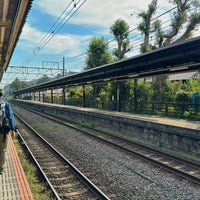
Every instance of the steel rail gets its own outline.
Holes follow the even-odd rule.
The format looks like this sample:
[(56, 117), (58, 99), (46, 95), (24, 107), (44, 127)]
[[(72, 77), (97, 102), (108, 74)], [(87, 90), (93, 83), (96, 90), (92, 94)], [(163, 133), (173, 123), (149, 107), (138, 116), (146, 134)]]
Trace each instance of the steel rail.
[[(99, 199), (106, 200), (110, 200), (109, 197), (108, 197), (96, 186), (77, 168), (67, 159), (57, 150), (49, 143), (35, 130), (26, 122), (18, 115), (15, 112), (15, 116), (24, 124), (25, 124), (27, 128), (28, 128), (47, 145), (65, 162), (69, 165), (71, 169), (86, 185)], [(39, 168), (44, 175), (44, 176), (52, 190), (55, 194), (58, 200), (60, 200), (60, 198), (45, 174), (41, 167), (39, 167)], [(36, 163), (39, 165), (36, 159), (34, 159), (34, 161), (36, 160)], [(23, 141), (25, 142), (24, 139)]]
[[(35, 157), (30, 149), (27, 144), (20, 132), (21, 131), (17, 130), (17, 133), (20, 139), (23, 143), (23, 144), (31, 157), (31, 158), (34, 162), (37, 168), (40, 172), (40, 173), (48, 184), (50, 188), (55, 196), (55, 197), (57, 200), (61, 200), (61, 199), (58, 195), (51, 183), (47, 177), (45, 173)], [(16, 115), (17, 117), (17, 118), (21, 120), (19, 117), (20, 116), (17, 116), (15, 112), (15, 117)]]
[[(128, 149), (111, 141), (109, 141), (101, 137), (99, 137), (95, 135), (83, 130), (83, 129), (77, 126), (73, 125), (78, 123), (72, 122), (68, 123), (67, 124), (66, 120), (51, 114), (47, 113), (46, 114), (33, 110), (29, 108), (30, 111), (38, 114), (39, 115), (47, 118), (74, 129), (82, 132), (94, 138), (98, 138), (100, 140), (104, 142), (106, 142), (132, 154), (136, 155), (136, 156), (141, 158), (141, 157), (145, 160), (153, 163), (157, 166), (160, 166), (170, 172), (175, 173), (180, 176), (184, 178), (189, 179), (195, 183), (198, 184), (200, 184), (200, 177), (193, 175), (190, 174), (185, 171), (180, 170), (168, 165), (151, 158), (147, 156)], [(126, 142), (132, 143), (134, 145), (140, 146), (141, 149), (141, 147), (147, 149), (152, 152), (162, 154), (162, 155), (176, 159), (177, 159), (181, 162), (186, 162), (190, 164), (191, 165), (199, 166), (198, 164), (191, 162), (188, 161), (160, 151), (147, 147), (143, 145), (126, 140)], [(125, 139), (120, 137), (114, 136), (113, 134), (109, 136), (115, 137), (118, 139), (124, 140), (125, 142)], [(96, 130), (94, 131), (99, 131), (99, 132), (104, 134), (108, 134), (108, 133), (95, 129)], [(87, 127), (85, 125), (81, 125), (83, 128), (83, 126)], [(90, 129), (94, 129), (90, 127)]]

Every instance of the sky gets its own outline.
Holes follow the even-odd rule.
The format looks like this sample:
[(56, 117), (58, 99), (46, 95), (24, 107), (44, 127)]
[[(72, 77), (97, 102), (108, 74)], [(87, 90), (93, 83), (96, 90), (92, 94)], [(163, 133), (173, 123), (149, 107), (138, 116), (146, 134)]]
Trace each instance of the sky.
[[(45, 74), (52, 77), (63, 69), (63, 57), (65, 61), (65, 69), (68, 71), (75, 71), (79, 72), (83, 69), (88, 45), (93, 37), (104, 37), (109, 41), (109, 45), (111, 49), (115, 47), (114, 37), (110, 32), (110, 28), (116, 20), (120, 18), (125, 20), (128, 24), (131, 31), (129, 36), (132, 46), (139, 46), (139, 42), (141, 42), (142, 37), (136, 28), (141, 20), (138, 16), (139, 12), (146, 11), (151, 0), (142, 0), (138, 1), (128, 0), (125, 1), (119, 0), (58, 0), (54, 1), (44, 0), (34, 0), (21, 34), (12, 56), (9, 66), (18, 66), (16, 67), (9, 67), (3, 78), (1, 85), (5, 85), (11, 82), (17, 77), (21, 80), (29, 81), (40, 77), (40, 76)], [(158, 0), (158, 8), (154, 17), (161, 15), (160, 19), (164, 22), (163, 25), (167, 27), (169, 24), (170, 15), (172, 15), (173, 11), (164, 15), (163, 14), (175, 6), (171, 4), (166, 0)], [(127, 58), (133, 56), (139, 53), (138, 48), (135, 48), (127, 54)], [(199, 29), (195, 32), (195, 36), (200, 35)], [(49, 70), (44, 68), (53, 68), (53, 70)], [(24, 67), (29, 67), (30, 69), (24, 69)]]

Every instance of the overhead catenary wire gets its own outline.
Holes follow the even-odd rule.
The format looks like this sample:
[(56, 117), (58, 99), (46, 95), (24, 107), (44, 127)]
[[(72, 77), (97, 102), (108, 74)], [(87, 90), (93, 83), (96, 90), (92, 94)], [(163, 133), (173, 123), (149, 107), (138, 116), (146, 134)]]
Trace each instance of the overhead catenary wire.
[[(69, 65), (69, 63), (74, 61), (78, 59), (76, 58), (82, 58), (83, 54), (85, 56), (85, 60), (86, 58), (87, 52), (84, 52), (80, 54), (71, 58), (66, 59), (65, 62), (66, 63), (68, 63)], [(176, 9), (178, 7), (176, 6), (166, 11), (155, 17), (151, 19), (151, 23), (157, 19), (170, 12)], [(108, 46), (109, 44), (109, 48), (113, 48), (112, 47), (114, 48), (115, 46), (114, 44), (110, 45), (111, 43), (115, 41), (115, 38), (112, 39), (108, 41), (107, 42)], [(138, 27), (136, 27), (128, 31), (129, 34), (133, 32), (138, 30)], [(133, 39), (137, 37), (137, 36), (142, 34), (138, 33), (135, 36), (131, 37)], [(140, 45), (142, 42), (142, 35), (141, 38)], [(135, 47), (141, 46), (139, 45)], [(97, 48), (98, 50), (98, 47)]]
[[(72, 17), (83, 5), (86, 1), (87, 0), (80, 0), (75, 3), (73, 0), (67, 6), (65, 9), (56, 21), (51, 27), (47, 33), (42, 39), (39, 43), (34, 49), (30, 55), (25, 59), (26, 61), (25, 65), (26, 65), (42, 50), (47, 44), (56, 34)], [(65, 13), (70, 6), (72, 5), (73, 2), (73, 6), (70, 9), (66, 14)], [(66, 15), (63, 17), (62, 17), (64, 14)], [(61, 19), (60, 23), (59, 20), (59, 19)], [(58, 24), (56, 23), (59, 22)]]
[[(46, 37), (44, 36), (37, 46), (35, 48), (32, 54), (30, 55), (32, 56), (27, 59), (28, 63), (40, 52), (53, 37), (64, 25), (64, 24), (68, 22), (71, 18), (78, 10), (79, 9), (74, 10), (74, 6), (69, 10), (67, 14), (66, 13), (66, 12), (72, 4), (75, 1), (71, 1), (67, 6), (63, 12), (57, 20), (51, 27), (46, 35)], [(69, 66), (69, 67), (71, 70), (79, 69), (81, 64), (84, 66), (83, 61), (75, 64), (74, 66), (74, 60), (75, 61), (86, 58), (87, 52), (85, 52), (71, 58), (66, 59), (65, 62), (73, 64), (73, 66)], [(174, 7), (169, 10), (157, 16), (151, 20), (151, 21), (155, 20), (172, 11), (177, 7)], [(137, 37), (138, 37), (139, 33), (135, 35), (130, 38), (134, 40), (136, 38), (137, 40), (130, 43), (131, 44), (139, 44), (135, 47), (140, 46), (140, 44)], [(84, 4), (86, 0), (84, 1), (79, 0), (76, 4), (76, 7), (78, 3), (82, 2), (79, 6), (79, 8)], [(129, 31), (131, 33), (137, 30), (137, 27)], [(111, 43), (116, 40), (114, 39), (108, 41), (108, 44), (111, 44)], [(108, 48), (115, 47), (113, 45)], [(64, 17), (63, 18), (63, 13), (66, 16)], [(141, 37), (141, 41), (142, 43), (142, 35)]]
[(35, 52), (39, 47), (40, 49), (40, 47), (44, 42), (45, 41), (46, 41), (49, 36), (49, 33), (50, 35), (53, 31), (54, 26), (55, 27), (58, 22), (59, 22), (60, 25), (59, 19), (60, 20), (70, 6), (73, 2), (72, 0), (66, 7), (64, 10), (54, 23), (49, 29), (48, 31), (43, 37), (33, 50), (32, 52)]
[[(45, 35), (34, 49), (30, 55), (25, 59), (26, 61), (26, 65), (40, 52), (55, 35), (71, 18), (79, 9), (86, 1), (86, 0), (83, 1), (82, 3), (80, 0), (76, 3), (72, 0), (66, 7), (64, 10), (53, 25), (51, 26), (49, 30)], [(170, 12), (176, 8), (177, 7), (174, 7), (169, 10), (163, 13), (152, 19), (152, 21)], [(85, 53), (81, 53), (81, 54), (69, 59), (65, 60), (65, 62), (67, 62), (83, 55), (86, 55), (87, 53), (86, 51)], [(65, 13), (67, 10), (72, 4), (74, 5), (68, 12), (66, 15)], [(137, 27), (133, 29), (128, 32), (130, 33), (134, 31), (137, 30)], [(108, 41), (108, 44), (116, 40), (114, 39), (112, 39)], [(75, 7), (76, 9), (76, 6), (77, 8), (70, 16), (70, 14)], [(81, 3), (78, 7), (77, 6), (80, 2), (81, 2)], [(59, 21), (61, 18), (63, 18), (62, 19), (60, 22)], [(62, 17), (65, 14), (65, 17)], [(60, 23), (57, 24), (57, 21), (58, 22)], [(52, 28), (57, 27), (54, 29)], [(66, 17), (69, 16), (68, 18)]]
[[(177, 6), (174, 6), (174, 7), (162, 13), (151, 19), (151, 23), (154, 23), (152, 22), (158, 19), (164, 15), (169, 13), (177, 8)], [(69, 64), (71, 62), (73, 62), (73, 60), (78, 60), (76, 59), (83, 56), (81, 55), (85, 55), (85, 59), (86, 58), (87, 52), (83, 52), (85, 53), (82, 53), (78, 55), (71, 58), (65, 60), (65, 62)], [(140, 39), (140, 41), (136, 41), (136, 43), (137, 45), (133, 48), (140, 47), (141, 43), (143, 42), (142, 37), (141, 35)], [(128, 31), (128, 33), (131, 33), (139, 29), (136, 27)], [(136, 38), (139, 34), (140, 35), (142, 34), (140, 33), (137, 34), (130, 38), (132, 39)], [(108, 41), (108, 45), (114, 41), (116, 40), (114, 39), (112, 39)], [(162, 29), (166, 29), (171, 26), (171, 24), (169, 24), (167, 25)], [(171, 20), (168, 20), (164, 22), (160, 25), (163, 25), (168, 22), (171, 22)], [(114, 47), (117, 45), (113, 44), (108, 47), (110, 48)], [(130, 45), (134, 43), (135, 42), (131, 42)], [(152, 36), (152, 38), (151, 39), (155, 37), (156, 36)], [(97, 48), (98, 50), (98, 47)]]
[[(78, 55), (73, 57), (66, 60), (64, 61), (67, 62), (69, 65), (70, 61), (72, 63), (74, 63), (74, 61), (77, 61), (81, 59), (85, 59), (87, 54), (87, 52), (83, 52), (85, 53), (82, 53)], [(72, 65), (74, 66), (69, 66), (69, 71), (74, 71), (72, 70), (76, 71), (78, 69), (82, 70), (81, 69), (83, 65), (84, 67), (84, 61), (74, 64)], [(170, 12), (175, 9), (175, 7), (167, 11), (152, 19), (152, 21), (168, 13), (169, 12)], [(134, 47), (139, 47), (142, 42), (142, 35), (140, 38), (140, 41), (137, 40)], [(139, 33), (135, 35), (136, 36), (130, 37), (133, 39), (142, 34)], [(116, 40), (114, 39), (112, 39), (108, 41), (108, 45), (109, 44)], [(133, 29), (128, 32), (130, 33), (137, 30), (137, 27)], [(110, 48), (114, 47), (114, 46), (113, 44), (108, 47)], [(43, 41), (44, 42), (40, 42), (40, 46), (41, 45), (45, 42)], [(54, 27), (55, 27), (55, 25), (51, 26)], [(134, 42), (130, 43), (133, 44), (133, 43)], [(61, 60), (60, 62), (62, 62)], [(57, 26), (58, 28), (58, 25)]]
[[(86, 1), (87, 0), (77, 0), (79, 1), (72, 0), (66, 7), (59, 17), (57, 19), (55, 23), (50, 27), (48, 31), (36, 46), (32, 51), (30, 55), (29, 54), (22, 65), (23, 66), (28, 64), (47, 44), (55, 35), (72, 17), (82, 6)], [(10, 83), (11, 78), (9, 75), (8, 80)], [(71, 5), (71, 9), (66, 13), (66, 12), (70, 7)], [(21, 71), (17, 68), (16, 66), (16, 70)], [(24, 72), (21, 73), (24, 74)]]

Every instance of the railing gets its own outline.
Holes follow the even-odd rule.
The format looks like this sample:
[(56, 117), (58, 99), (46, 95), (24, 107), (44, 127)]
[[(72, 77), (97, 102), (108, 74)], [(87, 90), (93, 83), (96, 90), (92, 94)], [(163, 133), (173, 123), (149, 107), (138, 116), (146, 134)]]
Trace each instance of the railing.
[[(185, 103), (161, 102), (149, 102), (145, 103), (141, 102), (137, 102), (137, 108), (134, 107), (134, 102), (132, 101), (121, 101), (120, 106), (120, 110), (124, 112), (147, 114), (163, 116), (189, 119), (200, 120), (200, 104)], [(97, 108), (107, 110), (113, 111), (117, 111), (117, 107), (118, 103), (117, 101), (98, 101), (86, 100), (85, 103), (85, 107)], [(65, 103), (67, 105), (79, 106), (83, 107), (83, 101), (79, 100), (66, 100)]]
[[(163, 116), (173, 117), (180, 118), (184, 118), (191, 119), (200, 120), (200, 104), (184, 103), (178, 103), (164, 102), (166, 103), (160, 102), (150, 102), (146, 103), (138, 103), (138, 107), (136, 111), (134, 111), (138, 113), (151, 114)], [(131, 102), (126, 102), (128, 101), (121, 103), (122, 107), (121, 110), (125, 111), (126, 112), (133, 112), (134, 110), (135, 109), (130, 109), (128, 108), (133, 108), (133, 103)]]

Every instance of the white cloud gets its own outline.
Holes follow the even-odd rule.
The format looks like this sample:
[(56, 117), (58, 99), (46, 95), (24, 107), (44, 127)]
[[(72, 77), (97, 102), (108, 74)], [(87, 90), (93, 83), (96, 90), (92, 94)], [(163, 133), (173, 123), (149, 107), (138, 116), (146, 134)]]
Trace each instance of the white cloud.
[(59, 54), (67, 51), (68, 52), (68, 56), (75, 56), (82, 52), (82, 47), (86, 45), (84, 44), (89, 40), (87, 39), (91, 37), (90, 36), (86, 36), (72, 35), (61, 35), (57, 34), (59, 35), (55, 35), (53, 39), (47, 44), (46, 48), (49, 50), (54, 52), (55, 53)]
[[(86, 0), (86, 1), (76, 14), (71, 18), (70, 23), (86, 25), (91, 25), (96, 27), (98, 26), (108, 30), (111, 25), (113, 24), (116, 19), (121, 18), (125, 20), (129, 25), (129, 26), (133, 28), (137, 26), (138, 22), (137, 14), (142, 11), (144, 11), (148, 8), (148, 4), (150, 4), (152, 0), (139, 0), (141, 1), (126, 0), (125, 2), (120, 0)], [(53, 16), (58, 17), (63, 11), (66, 7), (71, 1), (65, 2), (67, 1), (59, 0), (53, 1), (49, 4), (49, 0), (40, 0), (37, 5), (45, 12)], [(161, 12), (167, 11), (172, 5), (167, 2), (169, 1), (163, 0), (158, 0), (158, 5)]]
[[(31, 27), (28, 23), (24, 26), (22, 34), (20, 38), (23, 43), (23, 46), (28, 48), (31, 51), (35, 50), (36, 52), (38, 51), (38, 47), (42, 48), (45, 44), (45, 48), (42, 50), (41, 48), (41, 52), (46, 53), (52, 52), (55, 54), (59, 54), (63, 53), (67, 51), (69, 55), (70, 56), (74, 56), (81, 52), (81, 47), (92, 37), (90, 36), (84, 36), (68, 34), (63, 35), (61, 34), (57, 34), (52, 37), (52, 35), (48, 35), (35, 28)], [(41, 40), (43, 41), (41, 44)]]
[[(131, 30), (137, 27), (139, 18), (137, 18), (137, 14), (142, 11), (146, 11), (148, 7), (152, 0), (140, 0), (139, 3), (135, 1), (131, 0), (126, 0), (125, 2), (120, 0), (86, 0), (86, 1), (77, 13), (72, 17), (68, 23), (76, 24), (82, 26), (89, 27), (92, 29), (93, 35), (89, 35), (83, 36), (81, 32), (81, 27), (78, 34), (68, 34), (67, 29), (64, 34), (58, 33), (47, 43), (44, 49), (41, 50), (40, 53), (51, 54), (63, 54), (69, 57), (77, 56), (81, 53), (86, 52), (86, 48), (90, 40), (94, 36), (105, 35), (112, 39), (113, 37), (110, 33), (110, 27), (116, 19), (121, 18), (125, 20), (129, 25)], [(31, 53), (45, 35), (46, 33), (42, 32), (39, 27), (33, 28), (30, 24), (26, 23), (23, 29), (20, 39), (24, 49), (26, 48), (27, 52)], [(69, 2), (72, 0), (65, 1), (59, 0), (49, 2), (49, 0), (39, 0), (35, 2), (37, 7), (43, 12), (47, 13), (57, 19), (64, 10)], [(175, 5), (170, 4), (165, 0), (158, 0), (158, 7), (155, 17), (165, 12)], [(131, 38), (131, 42), (134, 44), (139, 39), (134, 36), (139, 33), (136, 30), (136, 33), (132, 33)], [(200, 35), (198, 28), (198, 31), (194, 31), (195, 36)], [(164, 19), (169, 18), (169, 16), (164, 15)], [(74, 2), (79, 2), (76, 0), (74, 0)]]
[[(131, 30), (137, 27), (140, 19), (136, 15), (142, 11), (148, 10), (147, 9), (152, 0), (139, 0), (141, 1), (126, 0), (125, 2), (120, 0), (86, 0), (86, 1), (76, 14), (72, 17), (68, 23), (79, 24), (77, 25), (88, 26), (93, 27), (93, 36), (81, 36), (81, 29), (80, 31), (80, 35), (76, 35), (68, 34), (66, 29), (65, 34), (56, 34), (46, 46), (43, 52), (47, 53), (51, 51), (57, 54), (67, 52), (70, 56), (74, 56), (81, 53), (83, 45), (88, 45), (89, 40), (96, 35), (106, 35), (110, 34), (110, 37), (112, 37), (110, 33), (110, 27), (116, 19), (121, 18), (125, 20), (129, 25)], [(63, 11), (65, 10), (67, 5), (72, 1), (70, 0), (66, 1), (60, 0), (52, 1), (49, 4), (49, 0), (39, 0), (35, 3), (41, 10), (56, 18), (58, 18)], [(30, 25), (26, 23), (22, 33), (21, 38), (27, 42), (24, 43), (25, 47), (33, 49), (39, 42), (43, 38), (46, 33), (42, 32), (38, 29), (34, 28)], [(164, 0), (158, 0), (158, 8), (155, 17), (175, 6)], [(198, 31), (194, 31), (195, 36), (199, 35), (199, 28)], [(168, 16), (164, 15), (164, 20), (168, 18), (169, 20), (169, 13)], [(72, 8), (73, 4), (72, 3), (68, 9)], [(79, 2), (76, 0), (74, 0), (74, 2)], [(85, 0), (82, 0), (81, 3)]]
[[(116, 19), (121, 18), (125, 20), (129, 25), (131, 30), (137, 27), (140, 19), (136, 15), (142, 11), (146, 11), (152, 0), (142, 0), (138, 1), (130, 0), (86, 0), (82, 7), (73, 16), (68, 23), (75, 24), (80, 26), (80, 31), (76, 34), (70, 34), (65, 30), (65, 26), (62, 27), (63, 35), (59, 32), (54, 36), (40, 52), (40, 53), (34, 61), (34, 65), (39, 66), (43, 59), (49, 59), (60, 60), (60, 58), (64, 56), (67, 58), (74, 57), (85, 52), (90, 39), (94, 36), (104, 35), (110, 38), (114, 38), (110, 33), (110, 27)], [(19, 52), (15, 51), (13, 57), (14, 65), (21, 64), (22, 60), (26, 60), (27, 58), (23, 58), (22, 55), (28, 55), (32, 53), (34, 49), (46, 34), (45, 32), (41, 31), (40, 27), (36, 27), (37, 22), (34, 28), (31, 24), (26, 23), (24, 27), (16, 48)], [(61, 14), (69, 3), (73, 1), (69, 0), (56, 0), (52, 1), (48, 0), (34, 0), (33, 6), (31, 12), (38, 12), (37, 9), (57, 19)], [(158, 8), (154, 17), (155, 17), (167, 11), (175, 5), (169, 4), (169, 0), (158, 0)], [(137, 44), (139, 48), (140, 36), (135, 37), (137, 33), (132, 32), (131, 39), (131, 44)], [(92, 34), (86, 36), (87, 32), (82, 33), (81, 26), (83, 26), (85, 32), (87, 27), (89, 27)], [(131, 56), (137, 54), (136, 47), (127, 54), (127, 56)], [(200, 36), (200, 26), (198, 29), (194, 31), (194, 36)], [(170, 18), (169, 14), (162, 16), (163, 22)], [(109, 46), (114, 47), (116, 43), (112, 42)], [(165, 25), (165, 27), (169, 25), (170, 21)], [(78, 2), (78, 0), (74, 0), (74, 2)], [(29, 20), (33, 22), (35, 19)], [(72, 29), (69, 33), (73, 33)], [(52, 23), (48, 25), (51, 27)], [(76, 67), (80, 65), (77, 63)], [(82, 3), (84, 0), (80, 0)]]

